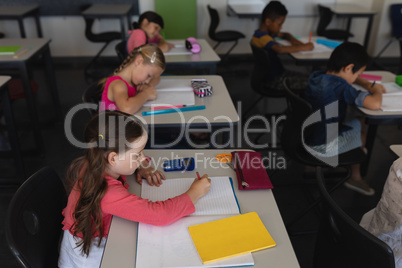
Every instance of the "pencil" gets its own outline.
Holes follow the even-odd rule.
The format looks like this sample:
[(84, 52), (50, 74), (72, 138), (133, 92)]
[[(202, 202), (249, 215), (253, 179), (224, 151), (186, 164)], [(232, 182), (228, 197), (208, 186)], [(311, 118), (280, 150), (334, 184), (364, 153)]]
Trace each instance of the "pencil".
[(371, 86), (372, 87), (376, 84), (376, 80), (375, 82), (374, 80)]
[(151, 107), (152, 110), (165, 109), (177, 108), (186, 107), (186, 105), (172, 105), (168, 106), (161, 106)]
[(29, 49), (25, 48), (27, 49), (23, 49), (21, 50), (13, 56), (13, 58), (17, 58), (25, 53), (29, 51)]
[(309, 37), (309, 44), (311, 42), (312, 36), (312, 32), (310, 32)]
[(196, 172), (196, 174), (199, 181), (201, 178), (198, 172)]

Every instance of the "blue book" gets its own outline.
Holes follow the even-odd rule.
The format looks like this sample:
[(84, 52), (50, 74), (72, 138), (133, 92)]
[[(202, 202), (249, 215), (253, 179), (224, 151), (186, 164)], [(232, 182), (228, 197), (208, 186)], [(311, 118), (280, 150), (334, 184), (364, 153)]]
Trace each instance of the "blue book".
[(183, 107), (171, 109), (158, 110), (146, 111), (145, 111), (141, 114), (144, 116), (160, 114), (164, 114), (182, 112), (199, 110), (203, 110), (206, 109), (205, 105), (201, 105), (203, 106), (197, 106)]
[(335, 48), (342, 43), (342, 41), (338, 41), (325, 39), (317, 39), (316, 42), (317, 44), (321, 44), (332, 48)]

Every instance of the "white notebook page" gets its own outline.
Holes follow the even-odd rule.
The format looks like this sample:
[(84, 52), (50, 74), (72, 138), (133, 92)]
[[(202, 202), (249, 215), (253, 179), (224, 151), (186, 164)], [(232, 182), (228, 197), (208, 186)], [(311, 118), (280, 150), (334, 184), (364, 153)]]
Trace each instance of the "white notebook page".
[[(229, 177), (211, 177), (211, 184), (210, 191), (195, 204), (196, 212), (190, 215), (210, 215), (233, 214), (238, 214), (240, 213)], [(183, 179), (166, 179), (160, 187), (150, 186), (146, 183), (143, 183), (142, 188), (141, 197), (153, 201), (162, 201), (180, 195), (188, 190), (193, 182), (195, 178), (187, 178)]]

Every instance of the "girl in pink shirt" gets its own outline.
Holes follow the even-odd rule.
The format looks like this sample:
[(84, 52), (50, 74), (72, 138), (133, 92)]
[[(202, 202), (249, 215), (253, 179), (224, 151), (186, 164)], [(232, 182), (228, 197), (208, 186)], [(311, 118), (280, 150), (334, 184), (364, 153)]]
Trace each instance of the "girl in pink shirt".
[(195, 179), (188, 191), (176, 197), (164, 201), (152, 202), (132, 194), (127, 190), (126, 175), (130, 175), (136, 172), (136, 180), (140, 185), (145, 178), (148, 184), (159, 187), (165, 178), (162, 173), (152, 168), (143, 153), (144, 148), (147, 141), (147, 134), (141, 122), (133, 116), (117, 111), (106, 111), (98, 114), (90, 120), (85, 130), (84, 136), (88, 146), (85, 155), (74, 160), (67, 173), (67, 181), (73, 185), (66, 207), (63, 211), (64, 218), (63, 225), (64, 234), (60, 249), (59, 268), (72, 267), (99, 267), (101, 260), (112, 217), (114, 215), (130, 220), (155, 225), (167, 225), (195, 211), (194, 204), (210, 190), (210, 180), (205, 173), (200, 180)]
[(166, 65), (164, 56), (162, 52), (157, 46), (150, 44), (146, 44), (133, 50), (120, 66), (115, 70), (113, 75), (103, 79), (99, 82), (104, 84), (104, 87), (101, 99), (100, 111), (107, 110), (119, 110), (129, 114), (133, 114), (139, 110), (146, 101), (155, 99), (157, 95), (156, 91), (154, 87), (160, 80), (160, 76), (164, 70)]
[(134, 22), (133, 25), (134, 30), (128, 32), (127, 43), (127, 53), (129, 53), (135, 48), (139, 46), (143, 45), (147, 43), (151, 43), (155, 44), (164, 52), (169, 51), (175, 45), (164, 41), (163, 37), (159, 34), (160, 30), (164, 28), (164, 23), (162, 17), (158, 14), (152, 11), (148, 11), (141, 14), (138, 22)]

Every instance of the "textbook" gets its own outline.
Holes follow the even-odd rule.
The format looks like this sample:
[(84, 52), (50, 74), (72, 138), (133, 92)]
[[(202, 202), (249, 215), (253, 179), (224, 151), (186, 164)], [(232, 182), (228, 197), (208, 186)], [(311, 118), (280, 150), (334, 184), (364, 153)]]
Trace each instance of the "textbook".
[[(204, 264), (201, 259), (189, 233), (189, 226), (210, 222), (238, 215), (240, 215), (240, 211), (234, 191), (231, 178), (227, 177), (211, 177), (211, 187), (209, 192), (203, 197), (199, 199), (195, 206), (196, 210), (193, 214), (182, 218), (174, 223), (167, 226), (154, 226), (143, 223), (139, 223), (138, 228), (136, 262), (136, 267), (139, 268), (147, 267), (151, 268), (158, 267), (220, 267), (253, 266), (254, 260), (251, 253), (249, 253)], [(154, 187), (150, 186), (146, 183), (142, 184), (141, 197), (153, 201), (161, 201), (181, 194), (187, 191), (194, 180), (194, 178), (176, 179), (166, 179), (160, 187)]]
[(179, 79), (181, 80), (173, 79), (167, 79), (161, 78), (159, 84), (155, 86), (157, 93), (157, 98), (154, 100), (146, 102), (143, 106), (150, 106), (154, 107), (159, 106), (165, 106), (186, 105), (188, 106), (195, 105), (195, 99), (193, 90), (190, 79), (189, 80)]
[(0, 46), (0, 55), (12, 55), (22, 47), (20, 46)]
[(189, 227), (189, 231), (194, 243), (204, 264), (219, 260), (272, 247), (277, 245), (267, 230), (256, 212), (251, 212), (244, 214), (230, 217)]

